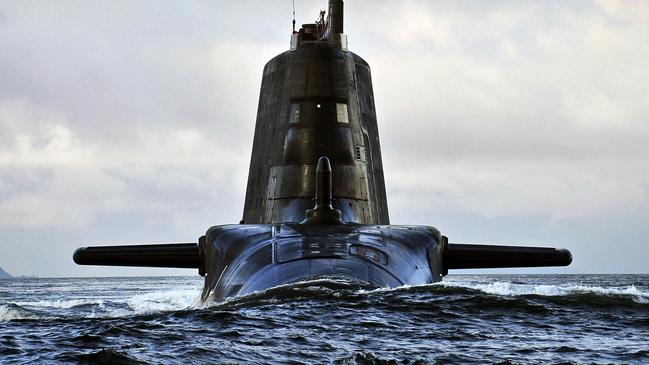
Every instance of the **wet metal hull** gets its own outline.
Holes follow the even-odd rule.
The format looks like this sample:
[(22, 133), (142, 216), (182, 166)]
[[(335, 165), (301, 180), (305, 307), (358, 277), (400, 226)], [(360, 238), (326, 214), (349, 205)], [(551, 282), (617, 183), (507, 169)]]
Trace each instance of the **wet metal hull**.
[(403, 285), (425, 284), (441, 280), (443, 273), (443, 241), (439, 231), (432, 227), (422, 226), (385, 226), (363, 225), (313, 226), (294, 224), (279, 224), (275, 225), (228, 225), (216, 226), (209, 229), (201, 246), (202, 255), (205, 263), (206, 277), (202, 299), (218, 301), (231, 296), (242, 295), (280, 285), (318, 277), (342, 277), (365, 282), (378, 287), (395, 287)]

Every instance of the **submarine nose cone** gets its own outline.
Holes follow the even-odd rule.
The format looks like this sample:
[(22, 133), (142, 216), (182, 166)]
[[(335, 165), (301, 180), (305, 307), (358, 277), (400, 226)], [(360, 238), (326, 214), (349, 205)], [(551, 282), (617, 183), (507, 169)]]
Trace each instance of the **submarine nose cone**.
[(340, 210), (333, 208), (332, 203), (333, 199), (332, 178), (332, 170), (329, 158), (323, 156), (319, 158), (316, 169), (315, 188), (315, 207), (306, 211), (304, 220), (300, 224), (320, 224), (324, 225), (343, 224)]

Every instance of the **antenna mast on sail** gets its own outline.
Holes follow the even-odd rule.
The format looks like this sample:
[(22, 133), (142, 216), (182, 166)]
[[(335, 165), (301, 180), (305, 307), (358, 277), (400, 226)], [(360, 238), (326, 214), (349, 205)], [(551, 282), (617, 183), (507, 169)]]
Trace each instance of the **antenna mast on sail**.
[(296, 33), (296, 25), (295, 8), (295, 0), (292, 0), (293, 13), (292, 28), (293, 26), (292, 32), (295, 33)]

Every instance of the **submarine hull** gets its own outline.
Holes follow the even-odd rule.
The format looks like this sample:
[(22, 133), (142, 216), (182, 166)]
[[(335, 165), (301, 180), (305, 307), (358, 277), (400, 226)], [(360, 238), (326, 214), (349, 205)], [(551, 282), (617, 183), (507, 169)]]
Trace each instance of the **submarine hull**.
[(292, 224), (277, 224), (273, 225), (228, 225), (216, 226), (209, 229), (201, 246), (206, 272), (205, 286), (202, 295), (203, 301), (218, 301), (228, 297), (244, 295), (279, 285), (322, 277), (334, 277), (351, 279), (379, 287), (392, 287), (430, 283), (442, 280), (443, 268), (444, 239), (436, 228), (425, 226), (401, 226), (355, 225), (323, 226)]

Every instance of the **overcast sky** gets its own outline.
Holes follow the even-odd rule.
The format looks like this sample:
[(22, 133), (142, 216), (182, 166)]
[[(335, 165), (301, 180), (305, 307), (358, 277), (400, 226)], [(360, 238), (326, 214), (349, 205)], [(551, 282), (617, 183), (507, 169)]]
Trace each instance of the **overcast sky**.
[[(571, 249), (575, 260), (570, 267), (532, 272), (591, 273), (649, 273), (649, 1), (374, 1), (346, 0), (345, 25), (350, 49), (368, 61), (372, 69), (391, 220), (393, 224), (423, 224), (436, 226), (454, 242), (551, 245)], [(268, 59), (288, 49), (291, 26), (291, 1), (46, 1), (6, 0), (0, 2), (0, 266), (14, 275), (77, 276), (163, 274), (191, 274), (195, 271), (75, 266), (70, 256), (76, 247), (92, 244), (193, 242), (212, 225), (237, 222), (241, 219), (262, 68)], [(297, 24), (313, 21), (327, 0), (296, 1)]]

